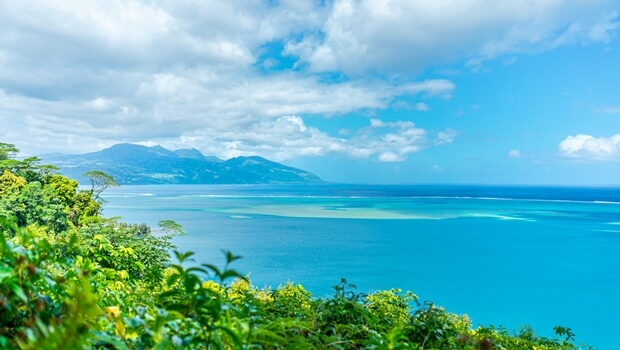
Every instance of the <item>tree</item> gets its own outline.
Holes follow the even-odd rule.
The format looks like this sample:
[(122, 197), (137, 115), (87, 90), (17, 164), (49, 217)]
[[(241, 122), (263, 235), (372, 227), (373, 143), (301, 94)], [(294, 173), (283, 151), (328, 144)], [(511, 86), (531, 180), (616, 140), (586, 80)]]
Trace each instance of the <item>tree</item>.
[(113, 177), (100, 171), (94, 170), (95, 171), (90, 171), (84, 174), (91, 182), (91, 188), (89, 192), (96, 200), (101, 202), (103, 201), (99, 195), (108, 188), (115, 186), (119, 186), (119, 184), (115, 181)]
[(13, 159), (14, 155), (20, 151), (14, 145), (0, 142), (0, 171), (4, 170), (8, 170), (12, 172), (16, 169), (20, 162), (20, 161)]
[(12, 159), (15, 154), (19, 153), (19, 149), (14, 146), (13, 144), (9, 144), (0, 142), (0, 161), (11, 159)]
[(78, 182), (75, 180), (71, 180), (64, 176), (57, 174), (51, 174), (47, 176), (46, 188), (48, 196), (56, 197), (60, 200), (62, 204), (72, 209), (75, 204), (76, 193), (78, 186)]
[(50, 164), (39, 164), (41, 160), (35, 156), (26, 158), (22, 160), (14, 159), (15, 155), (19, 153), (19, 149), (14, 146), (15, 145), (0, 142), (0, 173), (3, 170), (8, 170), (16, 175), (24, 177), (28, 182), (37, 181), (45, 183), (48, 177), (58, 171), (59, 168)]
[(182, 227), (183, 226), (179, 224), (172, 220), (162, 220), (158, 222), (158, 226), (163, 230), (167, 235), (173, 234), (181, 235), (185, 234), (185, 232)]
[(43, 165), (39, 164), (41, 160), (35, 156), (33, 157), (29, 157), (17, 162), (14, 166), (12, 171), (19, 175), (24, 177), (28, 182), (37, 181), (43, 183), (47, 182), (48, 177), (55, 172), (60, 169), (54, 165), (48, 164)]

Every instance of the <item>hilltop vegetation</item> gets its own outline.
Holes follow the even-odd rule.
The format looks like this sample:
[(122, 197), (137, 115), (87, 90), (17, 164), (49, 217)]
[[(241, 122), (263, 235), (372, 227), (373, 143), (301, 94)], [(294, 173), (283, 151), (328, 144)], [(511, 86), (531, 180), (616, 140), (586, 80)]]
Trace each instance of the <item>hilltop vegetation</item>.
[(248, 279), (230, 267), (238, 257), (226, 252), (226, 266), (186, 264), (193, 254), (174, 251), (174, 263), (169, 255), (172, 235), (183, 232), (177, 224), (169, 220), (160, 221), (161, 233), (155, 234), (145, 225), (129, 224), (101, 217), (102, 199), (97, 195), (108, 186), (115, 185), (114, 180), (98, 172), (91, 172), (92, 188), (80, 191), (76, 181), (57, 174), (52, 166), (40, 165), (37, 158), (16, 160), (17, 149), (11, 145), (0, 143), (0, 349), (361, 349), (576, 349), (573, 333), (567, 328), (555, 327), (559, 339), (550, 339), (538, 336), (527, 326), (514, 334), (501, 327), (473, 327), (467, 316), (452, 314), (429, 302), (421, 303), (416, 295), (396, 289), (376, 292), (370, 295), (360, 294), (344, 280), (334, 287), (334, 295), (329, 298), (316, 298), (301, 286), (289, 282), (274, 289), (257, 289)]

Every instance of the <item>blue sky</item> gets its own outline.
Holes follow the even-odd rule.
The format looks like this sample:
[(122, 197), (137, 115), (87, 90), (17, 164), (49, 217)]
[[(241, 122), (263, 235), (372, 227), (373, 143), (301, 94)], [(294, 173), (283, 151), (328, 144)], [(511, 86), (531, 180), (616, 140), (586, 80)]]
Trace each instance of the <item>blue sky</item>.
[(539, 0), (535, 2), (478, 0), (399, 1), (395, 0), (273, 1), (96, 1), (64, 2), (37, 0), (0, 2), (0, 142), (14, 143), (27, 156), (52, 152), (81, 153), (99, 150), (123, 141), (173, 149), (193, 147), (224, 159), (242, 155), (257, 155), (314, 172), (328, 181), (379, 183), (451, 183), (620, 185), (620, 4), (616, 1)]

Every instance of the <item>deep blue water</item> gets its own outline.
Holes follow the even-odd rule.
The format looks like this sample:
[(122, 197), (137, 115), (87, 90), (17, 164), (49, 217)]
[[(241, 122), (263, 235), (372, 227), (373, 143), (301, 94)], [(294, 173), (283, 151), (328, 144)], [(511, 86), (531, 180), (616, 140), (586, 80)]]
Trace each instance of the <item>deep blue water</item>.
[(616, 336), (620, 304), (620, 188), (593, 187), (589, 188), (550, 187), (322, 185), (175, 186), (126, 186), (107, 191), (105, 216), (121, 216), (125, 221), (155, 225), (161, 219), (171, 219), (183, 225), (188, 235), (174, 238), (179, 250), (193, 250), (197, 261), (222, 263), (222, 248), (245, 257), (234, 266), (242, 273), (250, 273), (254, 284), (274, 287), (289, 280), (302, 284), (316, 296), (327, 296), (343, 276), (365, 293), (380, 289), (397, 288), (414, 291), (422, 300), (431, 300), (452, 312), (468, 314), (474, 324), (501, 325), (513, 330), (524, 324), (532, 325), (539, 334), (553, 336), (552, 327), (558, 325), (571, 327), (579, 340), (601, 349), (620, 349), (620, 339)]

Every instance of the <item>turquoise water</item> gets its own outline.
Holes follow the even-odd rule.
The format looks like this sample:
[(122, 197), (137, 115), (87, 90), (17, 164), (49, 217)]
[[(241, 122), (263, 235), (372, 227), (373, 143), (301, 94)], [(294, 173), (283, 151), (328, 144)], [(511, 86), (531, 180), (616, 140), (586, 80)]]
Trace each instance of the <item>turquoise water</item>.
[(171, 219), (183, 225), (188, 235), (174, 238), (179, 250), (193, 250), (199, 262), (223, 262), (221, 250), (226, 249), (244, 257), (236, 266), (239, 271), (250, 274), (255, 285), (274, 287), (289, 280), (302, 284), (317, 296), (327, 296), (343, 276), (365, 293), (380, 289), (399, 288), (413, 291), (423, 300), (431, 300), (452, 312), (469, 314), (474, 324), (501, 325), (513, 330), (524, 324), (532, 325), (540, 335), (553, 336), (552, 327), (558, 325), (571, 327), (579, 340), (601, 349), (620, 349), (617, 326), (620, 300), (620, 188), (429, 186), (372, 186), (350, 185), (274, 186), (176, 186), (127, 186), (108, 191), (105, 216), (121, 216), (128, 222), (146, 222), (154, 226), (158, 220)]

